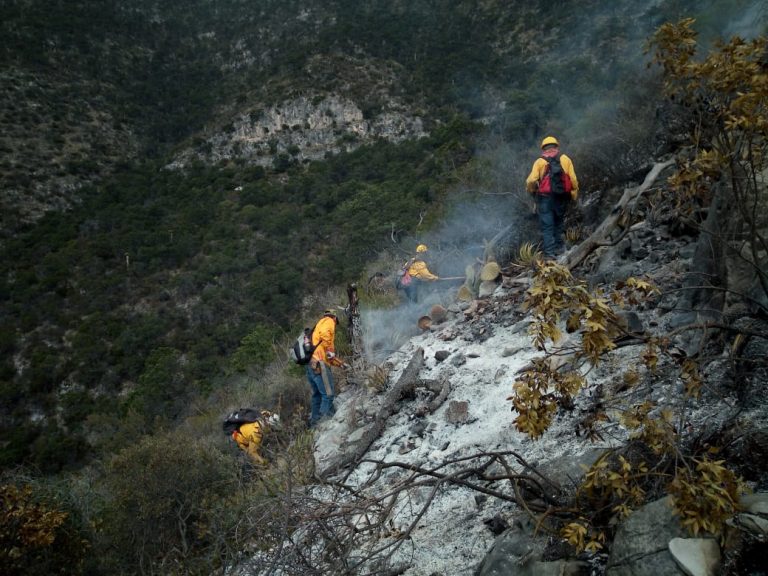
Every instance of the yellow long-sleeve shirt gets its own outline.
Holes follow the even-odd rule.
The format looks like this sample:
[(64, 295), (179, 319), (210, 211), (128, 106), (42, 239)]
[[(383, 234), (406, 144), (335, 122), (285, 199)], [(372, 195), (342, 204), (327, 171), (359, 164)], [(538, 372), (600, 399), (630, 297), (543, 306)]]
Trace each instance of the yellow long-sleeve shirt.
[[(546, 173), (548, 163), (546, 159), (539, 157), (534, 163), (530, 173), (526, 180), (526, 190), (532, 194), (536, 193), (540, 182)], [(566, 154), (560, 154), (560, 162), (563, 169), (568, 175), (571, 181), (572, 187), (570, 194), (572, 199), (576, 200), (578, 196), (579, 185), (571, 159)]]
[(246, 423), (241, 426), (231, 435), (241, 449), (247, 453), (257, 464), (266, 464), (266, 460), (260, 455), (259, 450), (263, 440), (264, 431), (261, 423), (258, 422)]
[(411, 277), (416, 278), (423, 280), (436, 280), (440, 278), (438, 276), (430, 272), (426, 264), (423, 260), (415, 260), (408, 269), (408, 272)]
[[(314, 329), (312, 337), (312, 342), (316, 347), (312, 356), (312, 361), (321, 361), (328, 365), (339, 366), (343, 366), (344, 362), (335, 355), (335, 339), (336, 319), (331, 316), (325, 316), (319, 320)], [(328, 358), (328, 352), (333, 354), (333, 358)]]

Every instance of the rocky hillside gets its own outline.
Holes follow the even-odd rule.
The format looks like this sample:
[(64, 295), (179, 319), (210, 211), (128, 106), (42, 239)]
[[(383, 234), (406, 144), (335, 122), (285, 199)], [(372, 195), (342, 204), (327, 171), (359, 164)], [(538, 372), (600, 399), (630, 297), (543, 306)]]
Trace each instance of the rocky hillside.
[[(580, 352), (590, 330), (586, 325), (563, 327), (563, 337), (541, 349), (532, 338), (543, 318), (527, 310), (536, 291), (541, 289), (541, 273), (511, 268), (496, 280), (496, 289), (486, 298), (456, 301), (456, 290), (434, 290), (423, 301), (381, 313), (360, 312), (364, 337), (402, 337), (403, 332), (417, 334), (385, 360), (383, 373), (377, 369), (348, 381), (337, 399), (337, 414), (319, 426), (315, 443), (316, 472), (328, 482), (297, 497), (292, 515), (299, 523), (300, 549), (289, 548), (243, 561), (238, 574), (260, 574), (267, 566), (280, 565), (282, 573), (387, 573), (413, 576), (531, 574), (763, 574), (762, 543), (768, 534), (766, 503), (768, 484), (768, 403), (761, 391), (768, 376), (766, 339), (750, 339), (734, 363), (732, 350), (740, 341), (727, 333), (703, 337), (679, 296), (686, 281), (700, 266), (696, 235), (678, 224), (667, 201), (656, 207), (646, 194), (657, 176), (662, 180), (675, 170), (667, 161), (628, 193), (642, 191), (632, 209), (633, 231), (627, 238), (593, 252), (573, 271), (595, 290), (623, 292), (630, 278), (644, 278), (660, 291), (639, 299), (613, 300), (622, 333), (613, 350), (598, 362), (585, 362)], [(729, 519), (725, 542), (687, 530), (690, 517), (673, 510), (686, 506), (680, 493), (672, 501), (666, 495), (674, 454), (651, 449), (651, 420), (639, 428), (635, 420), (645, 411), (661, 423), (668, 417), (676, 448), (701, 463), (714, 454), (743, 479), (742, 511)], [(555, 371), (577, 370), (585, 380), (573, 396), (555, 384), (543, 390), (556, 400), (550, 422), (541, 435), (527, 433), (520, 386), (542, 358)], [(768, 329), (768, 319), (753, 318), (747, 324), (763, 335)], [(696, 363), (700, 389), (690, 395), (692, 362)], [(600, 471), (611, 469), (613, 480), (600, 487)], [(567, 263), (585, 244), (576, 244), (560, 261)], [(569, 518), (585, 533), (562, 531)], [(755, 286), (730, 284), (733, 289), (748, 292)], [(703, 481), (699, 498), (707, 498)]]
[[(758, 1), (582, 2), (578, 10), (554, 11), (551, 2), (291, 0), (72, 1), (11, 0), (0, 6), (1, 130), (0, 341), (0, 552), (1, 573), (209, 574), (258, 566), (292, 575), (469, 572), (480, 562), (495, 532), (527, 517), (551, 539), (512, 543), (516, 563), (578, 560), (597, 572), (617, 564), (618, 523), (645, 504), (671, 497), (691, 530), (721, 535), (723, 571), (750, 573), (755, 535), (734, 526), (761, 525), (762, 517), (737, 516), (742, 487), (765, 487), (765, 446), (763, 404), (768, 278), (766, 168), (765, 8)], [(364, 337), (355, 324), (340, 330), (338, 351), (353, 360), (354, 371), (339, 399), (338, 417), (315, 431), (306, 429), (307, 387), (304, 372), (284, 359), (288, 343), (327, 306), (341, 306), (350, 281), (360, 290)], [(535, 265), (538, 224), (522, 185), (543, 134), (556, 134), (577, 167), (582, 195), (567, 217), (568, 254), (558, 265)], [(284, 417), (263, 448), (271, 464), (255, 475), (221, 429), (221, 416), (239, 406), (267, 407)], [(426, 242), (441, 277), (432, 307), (402, 307), (388, 279), (419, 242)], [(571, 453), (595, 465), (580, 490)]]
[(218, 3), (196, 0), (164, 4), (150, 0), (78, 2), (54, 5), (38, 0), (11, 0), (2, 7), (0, 30), (7, 40), (0, 79), (3, 165), (0, 174), (1, 231), (6, 236), (39, 219), (46, 211), (66, 209), (81, 200), (83, 188), (125, 168), (124, 163), (172, 155), (171, 165), (181, 165), (193, 158), (215, 163), (234, 161), (284, 168), (287, 163), (319, 158), (380, 138), (396, 141), (421, 135), (433, 121), (443, 121), (458, 111), (494, 124), (513, 138), (535, 138), (548, 122), (561, 131), (578, 118), (601, 114), (604, 103), (620, 101), (626, 78), (635, 71), (644, 38), (660, 23), (689, 13), (700, 14), (703, 34), (721, 35), (723, 22), (744, 27), (746, 20), (732, 14), (752, 11), (754, 3), (739, 1), (662, 3), (639, 7), (631, 1), (614, 2), (608, 11), (599, 1), (583, 2), (579, 11), (557, 13), (529, 3), (445, 1), (379, 2), (261, 2), (258, 6), (238, 1)]

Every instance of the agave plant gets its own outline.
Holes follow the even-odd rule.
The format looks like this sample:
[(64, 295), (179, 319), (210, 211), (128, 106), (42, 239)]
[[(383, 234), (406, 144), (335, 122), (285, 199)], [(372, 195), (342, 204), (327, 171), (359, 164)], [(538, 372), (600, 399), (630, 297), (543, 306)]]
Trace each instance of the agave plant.
[(529, 242), (524, 242), (518, 250), (517, 263), (520, 267), (527, 268), (533, 267), (536, 262), (541, 259), (541, 253), (536, 244)]

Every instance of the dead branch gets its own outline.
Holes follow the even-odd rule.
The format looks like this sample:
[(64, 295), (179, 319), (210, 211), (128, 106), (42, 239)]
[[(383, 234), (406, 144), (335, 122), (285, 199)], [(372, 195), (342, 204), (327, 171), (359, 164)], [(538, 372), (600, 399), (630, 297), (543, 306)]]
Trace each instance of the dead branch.
[(442, 389), (438, 395), (429, 403), (427, 407), (428, 413), (432, 413), (436, 411), (443, 403), (446, 399), (450, 392), (451, 388), (450, 382), (446, 379), (444, 380)]
[(590, 236), (567, 255), (564, 264), (568, 269), (572, 269), (579, 264), (594, 250), (599, 246), (606, 243), (609, 237), (629, 208), (638, 198), (650, 188), (663, 170), (674, 163), (674, 158), (664, 162), (655, 164), (640, 186), (626, 190), (619, 201), (614, 207), (609, 215)]
[(339, 456), (318, 473), (321, 479), (338, 472), (360, 460), (374, 441), (379, 438), (385, 427), (387, 419), (394, 413), (396, 404), (405, 393), (415, 387), (419, 382), (418, 375), (424, 363), (424, 349), (418, 348), (399, 378), (398, 382), (387, 391), (374, 421), (365, 432), (353, 450)]
[[(479, 452), (446, 460), (431, 466), (371, 459), (358, 460), (374, 467), (368, 480), (353, 491), (346, 485), (326, 483), (306, 491), (296, 492), (276, 508), (269, 498), (255, 504), (251, 518), (253, 522), (276, 521), (283, 522), (285, 531), (270, 551), (250, 558), (251, 567), (257, 570), (269, 567), (267, 573), (288, 573), (306, 576), (346, 575), (369, 576), (402, 573), (409, 563), (398, 555), (395, 565), (395, 554), (405, 546), (414, 546), (412, 537), (440, 492), (447, 486), (462, 487), (519, 506), (531, 515), (539, 528), (549, 530), (544, 521), (557, 523), (574, 515), (574, 509), (562, 503), (563, 493), (555, 482), (545, 477), (515, 451)], [(411, 516), (398, 526), (393, 523), (394, 510), (405, 506), (412, 508)], [(404, 478), (393, 481), (393, 475), (381, 473), (392, 468), (408, 471)], [(430, 493), (416, 504), (412, 498), (428, 488)]]

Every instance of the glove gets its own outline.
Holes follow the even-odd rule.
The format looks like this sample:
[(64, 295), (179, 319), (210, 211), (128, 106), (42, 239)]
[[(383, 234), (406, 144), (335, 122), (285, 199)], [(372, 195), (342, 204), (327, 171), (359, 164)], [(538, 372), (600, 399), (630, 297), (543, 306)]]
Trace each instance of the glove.
[(330, 352), (330, 351), (326, 353), (327, 360), (328, 359), (333, 359), (335, 356), (334, 352)]

